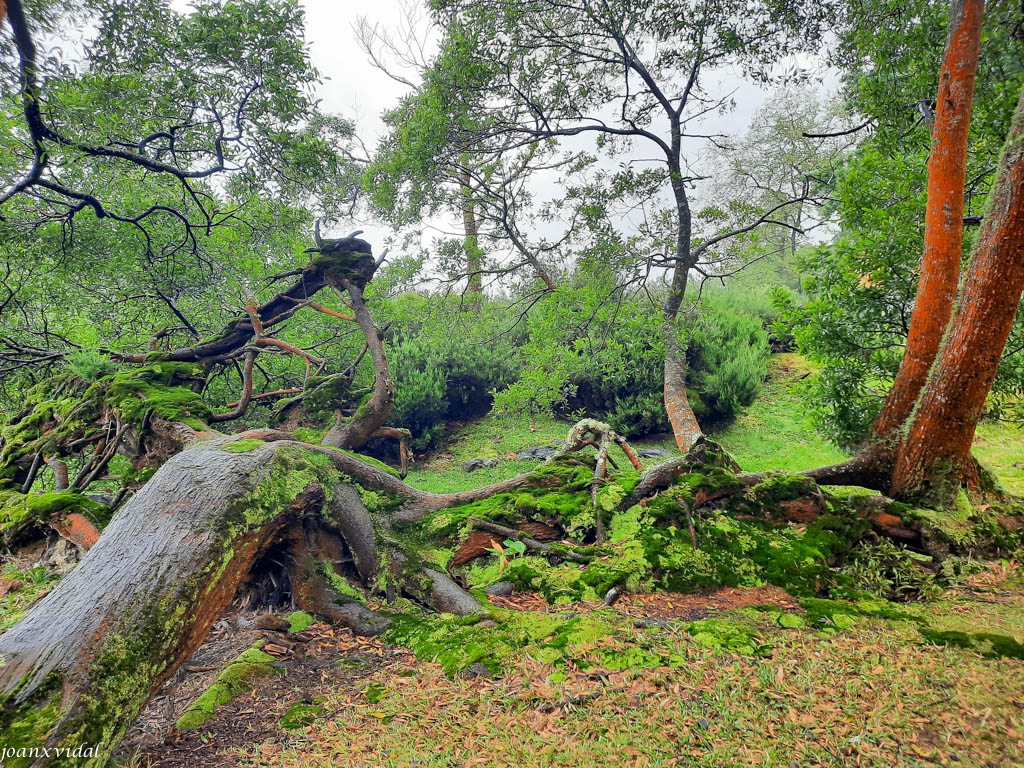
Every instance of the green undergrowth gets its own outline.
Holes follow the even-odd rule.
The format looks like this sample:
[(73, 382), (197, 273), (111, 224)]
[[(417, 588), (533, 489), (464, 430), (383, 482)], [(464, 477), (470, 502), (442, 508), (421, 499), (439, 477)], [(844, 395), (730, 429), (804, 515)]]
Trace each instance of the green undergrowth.
[(0, 452), (0, 489), (13, 483), (25, 458), (36, 454), (49, 455), (61, 452), (72, 440), (90, 437), (107, 428), (99, 423), (106, 413), (114, 411), (121, 420), (141, 430), (144, 422), (154, 418), (181, 422), (202, 429), (211, 411), (191, 385), (201, 379), (201, 369), (190, 363), (153, 362), (147, 365), (108, 374), (91, 383), (69, 373), (48, 378), (28, 391), (23, 402), (23, 411), (0, 430), (3, 448)]
[[(442, 615), (428, 618), (412, 613), (394, 615), (392, 626), (384, 636), (388, 641), (409, 647), (420, 659), (440, 664), (447, 674), (456, 675), (476, 664), (498, 675), (522, 658), (563, 669), (585, 670), (597, 668), (608, 670), (646, 669), (681, 666), (686, 661), (673, 646), (682, 643), (729, 652), (754, 655), (764, 653), (768, 647), (761, 639), (761, 628), (767, 624), (757, 612), (737, 611), (711, 619), (638, 628), (634, 619), (610, 609), (555, 612), (517, 611), (491, 607), (488, 616), (460, 617)], [(670, 643), (663, 642), (662, 634), (674, 637)]]
[(696, 647), (739, 656), (768, 657), (786, 632), (827, 638), (852, 631), (886, 633), (906, 644), (948, 646), (991, 658), (1024, 659), (1024, 616), (1020, 611), (1024, 594), (1001, 610), (1012, 626), (991, 625), (988, 632), (949, 628), (951, 619), (964, 616), (964, 601), (953, 598), (935, 608), (931, 603), (903, 606), (867, 595), (855, 600), (802, 598), (799, 610), (783, 610), (769, 606), (734, 609), (697, 620), (674, 619), (641, 622), (612, 608), (569, 605), (543, 612), (511, 610), (490, 605), (487, 614), (463, 618), (445, 614), (428, 617), (414, 611), (395, 614), (385, 640), (408, 647), (419, 659), (439, 664), (449, 677), (481, 667), (498, 676), (525, 659), (552, 667), (556, 678), (564, 671), (639, 670), (679, 667), (686, 663), (686, 647)]
[(216, 707), (228, 703), (247, 690), (254, 679), (261, 676), (273, 674), (277, 671), (274, 666), (276, 659), (260, 649), (263, 643), (258, 643), (252, 647), (244, 651), (226, 666), (222, 670), (213, 684), (194, 702), (189, 706), (176, 723), (177, 730), (187, 730), (196, 728), (213, 718)]
[(983, 465), (993, 471), (1007, 490), (1018, 496), (1024, 496), (1024, 429), (1021, 425), (994, 421), (982, 421), (978, 426), (973, 447), (973, 452)]
[[(471, 587), (482, 588), (498, 581), (511, 581), (519, 590), (539, 592), (552, 604), (601, 599), (612, 587), (621, 586), (635, 593), (660, 589), (686, 593), (702, 587), (777, 585), (799, 595), (814, 595), (826, 589), (839, 578), (833, 570), (870, 528), (845, 499), (821, 495), (826, 509), (808, 524), (787, 524), (779, 511), (787, 503), (802, 504), (819, 496), (806, 478), (784, 475), (773, 476), (745, 490), (726, 469), (704, 466), (681, 476), (671, 488), (642, 504), (620, 511), (615, 508), (634, 487), (640, 476), (634, 472), (617, 472), (599, 494), (597, 508), (590, 502), (589, 485), (592, 472), (589, 466), (557, 462), (543, 469), (559, 486), (506, 493), (429, 516), (402, 532), (409, 543), (436, 550), (443, 562), (472, 527), (467, 518), (476, 517), (510, 527), (533, 520), (565, 531), (568, 541), (554, 544), (553, 557), (530, 551), (511, 557), (506, 553), (473, 561), (462, 573)], [(691, 513), (700, 497), (722, 490), (732, 491), (726, 509), (700, 509), (696, 515)], [(604, 545), (593, 545), (598, 513), (608, 534)], [(589, 559), (586, 563), (574, 562), (565, 549)]]

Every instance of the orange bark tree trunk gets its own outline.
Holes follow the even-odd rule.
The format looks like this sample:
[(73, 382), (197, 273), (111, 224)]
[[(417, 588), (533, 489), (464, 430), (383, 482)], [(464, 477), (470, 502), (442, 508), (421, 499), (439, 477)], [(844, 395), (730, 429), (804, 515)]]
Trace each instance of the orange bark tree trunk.
[(893, 387), (872, 429), (875, 442), (885, 442), (904, 423), (911, 413), (924, 386), (954, 309), (962, 256), (964, 198), (968, 136), (984, 11), (984, 0), (952, 0), (946, 51), (940, 77), (928, 170), (928, 184), (924, 248), (920, 278), (904, 356)]
[(892, 478), (891, 494), (897, 497), (948, 505), (963, 482), (970, 480), (973, 466), (969, 453), (976, 426), (983, 409), (1024, 291), (1024, 95), (1022, 91), (999, 166), (998, 174), (964, 285), (961, 302), (901, 444)]

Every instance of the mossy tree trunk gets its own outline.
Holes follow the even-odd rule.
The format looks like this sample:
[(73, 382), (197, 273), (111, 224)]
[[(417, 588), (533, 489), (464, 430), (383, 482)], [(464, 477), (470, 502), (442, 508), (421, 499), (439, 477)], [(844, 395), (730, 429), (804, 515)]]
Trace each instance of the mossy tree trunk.
[[(198, 647), (259, 556), (288, 530), (301, 525), (304, 515), (320, 509), (340, 475), (326, 457), (287, 443), (259, 443), (253, 451), (232, 452), (239, 443), (222, 439), (202, 444), (171, 458), (111, 522), (102, 537), (77, 566), (16, 625), (0, 637), (0, 702), (0, 722), (6, 747), (97, 747), (100, 755), (86, 764), (100, 766), (155, 687)], [(60, 759), (39, 764), (64, 765)]]
[[(378, 632), (386, 625), (366, 607), (334, 592), (323, 570), (352, 554), (357, 578), (368, 584), (385, 567), (392, 591), (405, 592), (440, 610), (466, 612), (479, 607), (475, 600), (445, 576), (383, 543), (394, 519), (417, 520), (432, 511), (531, 484), (528, 476), (476, 491), (436, 496), (409, 487), (387, 472), (334, 449), (295, 442), (288, 433), (258, 430), (204, 441), (171, 458), (117, 514), (80, 564), (0, 639), (0, 735), (6, 748), (96, 749), (85, 763), (63, 757), (54, 750), (43, 760), (15, 758), (4, 765), (102, 765), (147, 699), (201, 643), (261, 556), (272, 547), (287, 560), (295, 603), (366, 634)], [(356, 489), (372, 489), (391, 511), (370, 513)]]

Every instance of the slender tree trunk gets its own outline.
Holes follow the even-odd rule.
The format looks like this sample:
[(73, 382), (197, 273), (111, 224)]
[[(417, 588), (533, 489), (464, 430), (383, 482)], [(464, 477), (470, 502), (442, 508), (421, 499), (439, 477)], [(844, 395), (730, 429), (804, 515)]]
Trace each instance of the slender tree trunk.
[(904, 356), (893, 387), (873, 428), (873, 437), (877, 443), (886, 443), (908, 418), (928, 377), (954, 309), (962, 259), (964, 192), (968, 136), (984, 11), (984, 0), (952, 0), (945, 57), (940, 76), (928, 171), (928, 191), (925, 224), (925, 241), (920, 278)]
[(949, 504), (963, 482), (971, 480), (976, 467), (970, 457), (971, 444), (1024, 291), (1024, 95), (1022, 91), (999, 166), (998, 173), (964, 285), (961, 302), (900, 447), (892, 479), (891, 493), (897, 497)]
[[(663, 315), (665, 326), (664, 403), (678, 448), (684, 454), (688, 452), (702, 435), (702, 430), (688, 401), (685, 387), (686, 369), (685, 351), (678, 342), (678, 317), (685, 295), (689, 271), (693, 267), (691, 249), (691, 215), (687, 196), (678, 162), (670, 162), (670, 177), (677, 210), (677, 236), (675, 260), (669, 292), (663, 306)], [(673, 144), (677, 149), (680, 141), (679, 128), (676, 124), (673, 128)]]
[(468, 278), (467, 293), (478, 295), (482, 293), (482, 262), (478, 239), (478, 227), (475, 214), (470, 177), (468, 172), (461, 172), (460, 177), (460, 188), (462, 211), (464, 227), (464, 246), (466, 257), (466, 266)]
[(387, 361), (383, 343), (366, 306), (360, 288), (347, 280), (336, 281), (330, 278), (332, 287), (339, 293), (348, 292), (356, 320), (364, 334), (375, 372), (374, 389), (369, 399), (358, 407), (356, 413), (347, 422), (335, 424), (324, 437), (323, 444), (347, 449), (356, 449), (366, 444), (385, 423), (394, 407), (395, 389), (394, 380)]

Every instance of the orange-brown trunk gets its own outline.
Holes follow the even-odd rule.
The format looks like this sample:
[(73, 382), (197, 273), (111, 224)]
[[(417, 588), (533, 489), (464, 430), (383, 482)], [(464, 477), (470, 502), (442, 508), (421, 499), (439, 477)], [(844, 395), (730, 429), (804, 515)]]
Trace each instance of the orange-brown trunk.
[(970, 447), (1024, 290), (1024, 95), (1022, 91), (999, 166), (998, 174), (964, 285), (961, 301), (949, 332), (899, 449), (891, 487), (893, 496), (949, 503), (971, 470)]
[(984, 0), (953, 0), (945, 58), (941, 69), (928, 170), (928, 187), (924, 248), (920, 278), (904, 356), (891, 392), (872, 429), (876, 441), (883, 441), (904, 423), (911, 413), (924, 386), (954, 309), (962, 255), (964, 197), (968, 135), (984, 10)]

